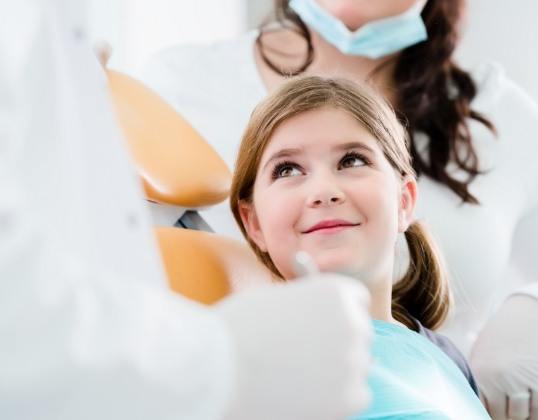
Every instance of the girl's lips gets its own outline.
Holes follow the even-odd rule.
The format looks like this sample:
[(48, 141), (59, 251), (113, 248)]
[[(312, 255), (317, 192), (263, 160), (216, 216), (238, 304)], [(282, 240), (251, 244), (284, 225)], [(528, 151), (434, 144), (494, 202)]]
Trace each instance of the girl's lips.
[(322, 231), (331, 232), (342, 230), (349, 227), (354, 227), (360, 225), (360, 223), (352, 223), (348, 221), (344, 220), (325, 220), (314, 225), (302, 233), (310, 233), (318, 231)]

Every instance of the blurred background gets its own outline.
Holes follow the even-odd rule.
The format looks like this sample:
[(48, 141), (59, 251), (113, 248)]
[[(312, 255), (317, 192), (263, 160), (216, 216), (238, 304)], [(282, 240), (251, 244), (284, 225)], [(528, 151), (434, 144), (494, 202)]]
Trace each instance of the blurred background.
[[(271, 10), (273, 0), (107, 0), (88, 0), (88, 9), (90, 36), (93, 41), (106, 40), (113, 48), (114, 52), (109, 66), (134, 74), (150, 55), (162, 48), (179, 43), (206, 43), (234, 37), (246, 31), (255, 29)], [(464, 35), (457, 54), (458, 60), (464, 68), (471, 69), (484, 62), (491, 61), (499, 62), (509, 75), (538, 102), (538, 0), (468, 0), (468, 15)]]

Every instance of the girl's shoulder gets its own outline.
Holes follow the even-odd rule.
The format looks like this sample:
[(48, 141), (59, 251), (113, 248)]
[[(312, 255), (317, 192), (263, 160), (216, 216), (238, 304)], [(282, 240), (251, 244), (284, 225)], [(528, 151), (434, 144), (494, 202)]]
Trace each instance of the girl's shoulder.
[(459, 349), (455, 346), (449, 338), (441, 334), (424, 327), (419, 321), (415, 319), (415, 323), (417, 327), (417, 332), (430, 341), (443, 351), (459, 368), (469, 383), (474, 392), (478, 395), (478, 388), (476, 382), (466, 359)]

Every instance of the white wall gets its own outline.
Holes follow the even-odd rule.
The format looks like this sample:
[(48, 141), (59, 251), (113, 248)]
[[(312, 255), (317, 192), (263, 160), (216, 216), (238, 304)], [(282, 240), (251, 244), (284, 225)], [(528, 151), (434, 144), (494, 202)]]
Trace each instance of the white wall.
[(111, 44), (114, 51), (109, 66), (129, 72), (133, 72), (153, 53), (162, 48), (179, 43), (203, 43), (237, 36), (245, 31), (246, 17), (245, 0), (95, 0), (87, 0), (90, 9), (89, 20), (91, 39), (97, 42), (103, 40)]
[(457, 55), (462, 64), (468, 67), (473, 67), (484, 61), (491, 60), (500, 62), (504, 67), (508, 75), (521, 86), (538, 102), (538, 0), (468, 0), (469, 14), (463, 40)]

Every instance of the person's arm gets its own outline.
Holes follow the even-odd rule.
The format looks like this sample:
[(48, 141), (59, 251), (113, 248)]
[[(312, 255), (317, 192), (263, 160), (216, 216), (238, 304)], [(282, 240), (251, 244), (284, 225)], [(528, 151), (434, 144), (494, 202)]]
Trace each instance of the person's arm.
[(0, 2), (0, 58), (0, 269), (0, 418), (8, 420), (37, 419), (47, 420), (80, 419), (219, 419), (234, 393), (234, 348), (227, 325), (219, 316), (166, 290), (164, 276), (136, 177), (125, 153), (106, 96), (106, 85), (100, 69), (77, 31), (77, 22), (61, 16), (59, 2)]
[(538, 419), (538, 381), (538, 337), (533, 332), (538, 324), (538, 258), (536, 253), (538, 249), (538, 211), (523, 219), (514, 238), (512, 261), (512, 274), (530, 282), (526, 285), (515, 290), (502, 304), (494, 316), (490, 318), (479, 335), (471, 353), (471, 364), (484, 398), (494, 420), (508, 418), (507, 412), (514, 419)]
[[(516, 151), (523, 160), (516, 162), (519, 173), (517, 188), (521, 190), (526, 210), (516, 227), (511, 243), (512, 247), (508, 270), (505, 275), (512, 284), (520, 284), (510, 294), (480, 332), (472, 350), (470, 361), (484, 400), (493, 419), (538, 419), (538, 338), (534, 333), (538, 324), (538, 171), (528, 156), (535, 156), (538, 152), (538, 147), (535, 127), (538, 120), (538, 106), (516, 86), (510, 84), (501, 102), (508, 115), (518, 116), (516, 120), (508, 122), (515, 127), (518, 138), (516, 144), (525, 149)], [(514, 141), (510, 137), (501, 141)]]
[(506, 300), (492, 318), (490, 318), (481, 332), (472, 351), (470, 362), (476, 377), (480, 391), (490, 414), (494, 420), (503, 419), (538, 419), (538, 404), (535, 397), (538, 393), (538, 340), (534, 332), (538, 323), (538, 299), (527, 295), (513, 295)]
[[(221, 418), (234, 392), (234, 348), (227, 325), (219, 316), (166, 290), (150, 230), (132, 172), (114, 130), (108, 131), (110, 120), (101, 118), (106, 111), (106, 101), (81, 99), (81, 103), (101, 104), (88, 115), (94, 130), (87, 133), (66, 130), (73, 121), (58, 119), (59, 109), (73, 80), (68, 78), (55, 86), (55, 79), (47, 77), (62, 66), (38, 55), (52, 51), (44, 48), (33, 50), (34, 75), (45, 75), (34, 84), (24, 76), (22, 52), (0, 49), (0, 55), (20, 60), (0, 67), (0, 339), (0, 418), (8, 420), (39, 419), (43, 420), (86, 419), (184, 419), (209, 420)], [(11, 19), (27, 16), (36, 18), (19, 27), (29, 33), (22, 44), (28, 46), (41, 37), (42, 44), (61, 51), (63, 45), (46, 38), (51, 32), (37, 32), (48, 4), (33, 3), (39, 10), (21, 2), (10, 6)], [(126, 228), (121, 225), (127, 211), (138, 224)], [(109, 158), (99, 160), (91, 150), (103, 151)], [(98, 83), (94, 93), (98, 99), (104, 92)], [(104, 209), (110, 220), (98, 220)], [(105, 176), (90, 176), (95, 171), (102, 171)]]
[[(320, 419), (341, 417), (359, 411), (367, 402), (366, 375), (370, 332), (363, 288), (345, 279), (327, 279), (261, 292), (256, 296), (236, 294), (213, 311), (178, 296), (167, 290), (139, 183), (119, 138), (101, 70), (75, 24), (60, 13), (59, 2), (0, 2), (0, 24), (9, 18), (22, 33), (10, 33), (9, 39), (23, 39), (27, 57), (11, 68), (9, 76), (0, 75), (0, 418), (8, 420), (135, 419), (251, 419), (260, 412), (269, 419), (301, 418)], [(310, 376), (291, 375), (284, 355), (300, 362), (293, 365), (310, 372)], [(20, 46), (0, 42), (0, 57), (5, 57), (2, 48)], [(312, 397), (298, 402), (291, 395)], [(287, 337), (291, 340), (289, 349), (283, 345)], [(332, 379), (317, 382), (312, 377)]]
[(518, 295), (516, 294), (526, 295), (530, 297), (534, 297), (534, 298), (538, 299), (538, 282), (534, 282), (520, 288), (516, 290), (511, 294), (514, 295)]
[(172, 419), (219, 419), (233, 391), (233, 372), (232, 347), (226, 325), (215, 315), (204, 309), (150, 285), (132, 281), (130, 287), (125, 287), (125, 280), (89, 265), (52, 233), (29, 221), (28, 216), (37, 216), (15, 201), (18, 191), (3, 183), (0, 216), (2, 223), (0, 247), (0, 336), (3, 340), (0, 355), (0, 417), (7, 420), (34, 419), (52, 420), (75, 419), (142, 419), (149, 418)]
[[(517, 274), (522, 277), (524, 284), (512, 291), (510, 296), (521, 295), (525, 295), (534, 298), (538, 300), (538, 204), (526, 217), (521, 220), (514, 238), (513, 249), (511, 262)], [(538, 182), (538, 172), (536, 176)], [(536, 117), (538, 118), (538, 112)], [(536, 196), (538, 196), (537, 190)]]

